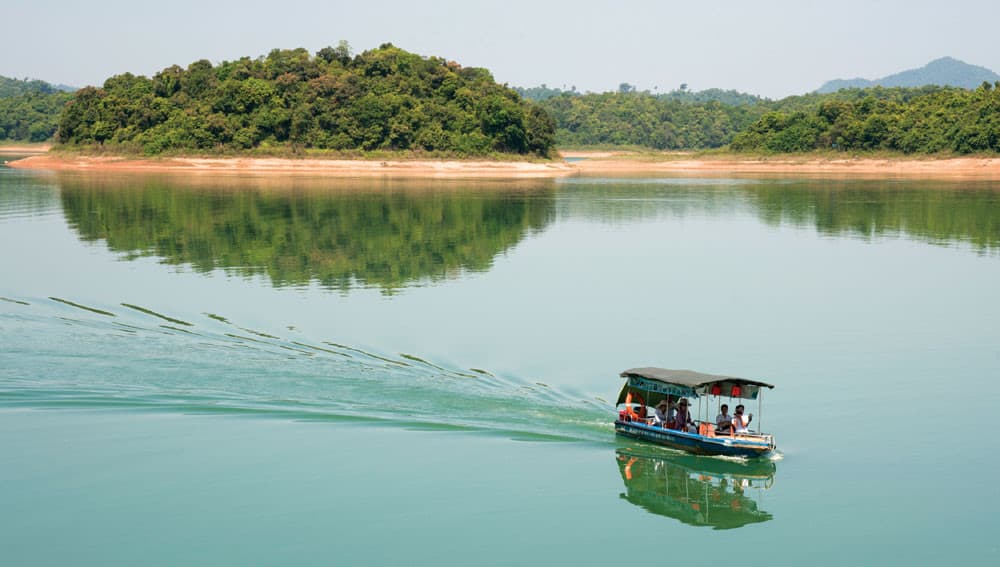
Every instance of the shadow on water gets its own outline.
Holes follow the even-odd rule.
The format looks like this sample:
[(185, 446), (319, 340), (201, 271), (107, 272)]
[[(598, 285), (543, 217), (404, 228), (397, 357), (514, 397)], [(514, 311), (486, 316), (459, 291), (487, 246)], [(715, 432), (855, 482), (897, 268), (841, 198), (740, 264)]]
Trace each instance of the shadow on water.
[(719, 530), (738, 528), (750, 524), (766, 522), (772, 519), (772, 514), (761, 509), (764, 492), (772, 486), (776, 470), (776, 464), (770, 460), (733, 460), (655, 451), (651, 449), (618, 448), (615, 452), (615, 458), (626, 490), (619, 497), (653, 514), (671, 518), (690, 525), (712, 527)]
[(232, 178), (228, 179), (168, 176), (92, 176), (67, 174), (59, 176), (60, 193), (66, 220), (85, 242), (104, 241), (109, 249), (131, 259), (153, 255), (170, 264), (183, 264), (204, 272), (221, 269), (247, 277), (266, 275), (275, 287), (318, 284), (327, 289), (345, 292), (354, 287), (377, 287), (386, 293), (424, 281), (434, 282), (469, 272), (488, 271), (495, 257), (514, 246), (527, 235), (544, 229), (554, 218), (553, 200), (554, 184), (551, 180), (484, 181), (478, 180), (349, 180)]

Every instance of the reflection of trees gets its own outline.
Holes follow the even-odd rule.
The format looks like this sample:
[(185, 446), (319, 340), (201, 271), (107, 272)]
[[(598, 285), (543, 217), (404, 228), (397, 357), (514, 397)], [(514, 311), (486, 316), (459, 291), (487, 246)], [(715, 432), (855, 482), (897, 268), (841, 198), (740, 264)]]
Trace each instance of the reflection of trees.
[[(45, 176), (26, 174), (17, 174), (15, 170), (0, 171), (0, 219), (9, 216), (17, 215), (46, 213), (50, 211), (59, 212), (58, 186)], [(1, 162), (9, 156), (0, 156)], [(9, 159), (18, 159), (24, 156), (16, 156)]]
[(806, 181), (742, 180), (705, 179), (690, 180), (670, 179), (637, 179), (589, 183), (584, 179), (571, 179), (573, 191), (564, 198), (561, 194), (558, 206), (559, 215), (587, 217), (609, 222), (619, 222), (666, 216), (713, 215), (730, 214), (740, 209), (754, 211), (764, 222), (775, 225), (787, 223), (805, 227), (814, 226), (821, 234), (872, 237), (898, 234), (936, 244), (967, 243), (982, 252), (1000, 251), (1000, 191), (977, 182), (957, 183), (899, 180), (810, 180)]
[(67, 177), (62, 180), (62, 202), (67, 219), (85, 241), (104, 240), (110, 249), (132, 257), (157, 256), (170, 263), (187, 264), (202, 272), (222, 267), (243, 275), (266, 274), (276, 286), (315, 283), (345, 291), (354, 283), (379, 286), (387, 291), (424, 278), (437, 280), (464, 270), (488, 270), (495, 256), (519, 242), (527, 231), (543, 229), (553, 218), (552, 199), (543, 182), (525, 187), (443, 187), (412, 190), (398, 186), (364, 187), (311, 187), (280, 190), (186, 186), (168, 180), (141, 177), (119, 178), (111, 182), (94, 178)]
[(806, 184), (763, 185), (752, 192), (752, 199), (765, 222), (776, 224), (787, 222), (803, 226), (814, 225), (820, 233), (834, 235), (848, 234), (868, 238), (883, 235), (899, 234), (937, 244), (966, 243), (983, 252), (992, 252), (1000, 249), (1000, 192), (970, 184), (955, 184), (903, 181), (842, 182), (817, 181)]
[(686, 524), (711, 526), (717, 529), (729, 529), (771, 520), (773, 515), (760, 509), (751, 492), (770, 488), (776, 468), (772, 461), (730, 461), (685, 455), (669, 455), (651, 456), (623, 449), (616, 452), (616, 459), (626, 490), (620, 497), (652, 513), (676, 519)]

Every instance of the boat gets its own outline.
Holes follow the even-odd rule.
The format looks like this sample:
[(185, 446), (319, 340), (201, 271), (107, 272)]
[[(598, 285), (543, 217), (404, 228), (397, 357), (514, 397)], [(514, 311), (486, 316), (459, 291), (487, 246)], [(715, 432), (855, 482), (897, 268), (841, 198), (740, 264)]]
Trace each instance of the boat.
[(674, 519), (689, 525), (711, 527), (718, 530), (739, 528), (751, 524), (766, 522), (774, 518), (772, 514), (763, 510), (764, 494), (773, 484), (776, 467), (774, 461), (763, 459), (732, 460), (709, 458), (684, 454), (656, 454), (657, 448), (618, 448), (614, 455), (626, 490), (618, 494), (620, 498), (652, 514)]
[[(774, 389), (772, 384), (750, 379), (700, 373), (688, 370), (675, 370), (653, 367), (643, 367), (623, 371), (619, 375), (626, 380), (618, 397), (618, 416), (615, 422), (615, 431), (620, 435), (695, 454), (751, 458), (771, 456), (776, 450), (774, 436), (760, 431), (760, 418), (763, 389)], [(756, 400), (758, 404), (757, 420), (751, 419), (747, 431), (720, 433), (713, 418), (726, 397), (731, 408), (743, 400)], [(698, 403), (697, 419), (692, 418), (693, 425), (684, 430), (674, 428), (673, 424), (661, 425), (646, 417), (648, 407), (656, 407), (663, 399), (671, 402), (685, 400), (693, 407), (695, 399)]]

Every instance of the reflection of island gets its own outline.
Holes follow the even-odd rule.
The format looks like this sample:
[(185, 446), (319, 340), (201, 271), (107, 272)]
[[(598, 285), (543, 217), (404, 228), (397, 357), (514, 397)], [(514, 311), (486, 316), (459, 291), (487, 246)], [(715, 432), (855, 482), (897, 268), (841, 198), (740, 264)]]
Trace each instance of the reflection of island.
[(585, 177), (561, 182), (573, 185), (572, 198), (561, 198), (558, 207), (561, 215), (586, 217), (609, 222), (626, 222), (638, 219), (703, 215), (729, 215), (738, 210), (749, 211), (771, 226), (784, 224), (814, 228), (819, 234), (869, 239), (898, 235), (935, 244), (965, 243), (982, 253), (1000, 252), (1000, 193), (995, 182), (962, 182), (903, 180), (846, 180), (824, 179), (801, 180), (731, 179), (625, 179), (602, 183), (589, 182)]
[(327, 288), (345, 291), (354, 286), (377, 286), (387, 291), (425, 279), (436, 281), (464, 271), (489, 270), (495, 256), (517, 244), (527, 232), (544, 228), (554, 217), (551, 181), (529, 181), (497, 186), (476, 182), (425, 182), (416, 188), (401, 182), (345, 181), (338, 185), (298, 182), (279, 187), (245, 187), (250, 182), (212, 181), (224, 185), (207, 185), (178, 178), (127, 176), (112, 178), (68, 175), (60, 178), (62, 202), (67, 222), (87, 241), (104, 240), (109, 248), (130, 258), (156, 256), (169, 263), (186, 264), (201, 272), (221, 268), (246, 276), (266, 274), (275, 286), (317, 283)]
[(950, 183), (941, 181), (897, 181), (820, 182), (785, 184), (769, 184), (751, 193), (752, 200), (763, 220), (770, 224), (790, 223), (802, 226), (814, 226), (819, 233), (829, 235), (849, 235), (868, 239), (880, 236), (905, 235), (910, 238), (936, 244), (967, 243), (980, 252), (995, 252), (1000, 249), (1000, 196), (995, 183), (983, 182)]
[(773, 483), (776, 466), (772, 460), (736, 461), (685, 455), (641, 453), (628, 449), (618, 449), (615, 454), (626, 490), (620, 497), (654, 514), (673, 518), (690, 525), (711, 526), (716, 529), (729, 529), (771, 520), (773, 515), (759, 509), (759, 495)]

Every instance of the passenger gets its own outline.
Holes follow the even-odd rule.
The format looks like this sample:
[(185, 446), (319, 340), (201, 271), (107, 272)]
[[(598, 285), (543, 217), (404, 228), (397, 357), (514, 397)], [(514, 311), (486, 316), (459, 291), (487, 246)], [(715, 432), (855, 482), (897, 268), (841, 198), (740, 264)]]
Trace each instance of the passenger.
[(697, 428), (688, 411), (688, 402), (686, 398), (681, 398), (678, 403), (674, 423), (674, 429), (692, 433), (697, 433)]
[(666, 414), (666, 420), (668, 424), (673, 424), (675, 420), (677, 408), (673, 398), (673, 396), (668, 395), (666, 399), (667, 400), (668, 408)]
[(659, 427), (664, 427), (668, 422), (667, 416), (668, 406), (669, 408), (668, 400), (664, 397), (657, 405), (654, 411), (653, 422), (652, 424)]
[(721, 434), (730, 434), (733, 430), (733, 417), (728, 414), (728, 404), (721, 404), (721, 413), (717, 415), (716, 422), (717, 427), (716, 429), (716, 433)]
[(675, 429), (676, 409), (676, 405), (673, 399), (673, 396), (668, 395), (666, 398), (667, 408), (665, 412), (665, 422), (663, 427), (667, 429)]
[(751, 422), (753, 417), (752, 413), (747, 416), (744, 415), (744, 406), (741, 404), (736, 406), (735, 411), (735, 415), (732, 423), (736, 434), (748, 434), (749, 432), (748, 426)]

